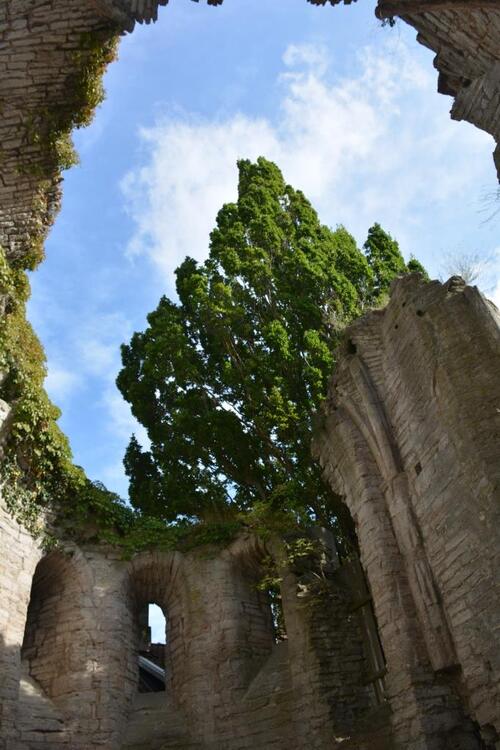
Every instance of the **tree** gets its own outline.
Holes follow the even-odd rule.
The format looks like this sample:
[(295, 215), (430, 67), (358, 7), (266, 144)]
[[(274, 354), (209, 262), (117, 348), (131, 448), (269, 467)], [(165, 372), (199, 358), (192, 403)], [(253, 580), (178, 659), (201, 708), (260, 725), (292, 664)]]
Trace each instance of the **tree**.
[[(188, 257), (176, 271), (178, 303), (163, 297), (156, 310), (148, 316), (148, 329), (133, 336), (130, 345), (122, 347), (123, 368), (116, 382), (137, 419), (146, 427), (152, 447), (144, 451), (132, 437), (124, 462), (131, 481), (130, 498), (135, 507), (171, 522), (183, 516), (206, 520), (262, 506), (272, 511), (285, 511), (302, 520), (310, 518), (332, 525), (340, 509), (310, 455), (311, 418), (324, 395), (334, 366), (334, 351), (345, 323), (360, 313), (374, 287), (374, 274), (369, 262), (343, 226), (333, 231), (319, 223), (317, 214), (301, 192), (286, 185), (278, 168), (261, 157), (257, 162), (239, 161), (238, 202), (226, 204), (218, 214), (216, 227), (211, 235), (209, 257), (202, 265)], [(383, 283), (406, 265), (393, 251), (386, 269), (382, 252), (377, 256), (376, 273)]]
[(370, 297), (371, 302), (377, 304), (387, 295), (392, 280), (397, 276), (408, 272), (408, 268), (400, 251), (397, 241), (392, 238), (390, 234), (386, 233), (379, 224), (375, 223), (369, 230), (367, 239), (364, 245), (368, 262), (373, 272), (373, 282)]
[(429, 275), (424, 267), (417, 258), (411, 255), (407, 265), (408, 272), (413, 273), (420, 273), (427, 282), (429, 279)]

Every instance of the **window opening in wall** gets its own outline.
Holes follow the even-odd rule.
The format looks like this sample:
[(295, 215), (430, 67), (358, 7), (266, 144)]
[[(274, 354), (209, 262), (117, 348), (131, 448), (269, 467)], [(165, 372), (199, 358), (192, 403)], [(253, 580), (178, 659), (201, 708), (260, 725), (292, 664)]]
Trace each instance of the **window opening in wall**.
[(384, 679), (386, 672), (386, 661), (381, 642), (374, 611), (372, 598), (358, 554), (352, 553), (349, 559), (343, 561), (339, 573), (340, 579), (345, 581), (350, 590), (352, 599), (351, 604), (351, 611), (357, 614), (360, 623), (363, 640), (363, 649), (365, 654), (367, 675), (366, 682), (372, 687), (375, 700), (378, 705), (386, 701), (386, 693)]
[(287, 635), (280, 587), (279, 583), (275, 583), (267, 590), (267, 594), (271, 612), (275, 642), (279, 643), (287, 640), (288, 636)]
[(150, 603), (141, 609), (139, 616), (140, 637), (139, 652), (139, 675), (138, 688), (139, 692), (159, 692), (165, 690), (166, 676), (167, 621), (162, 609), (154, 603)]

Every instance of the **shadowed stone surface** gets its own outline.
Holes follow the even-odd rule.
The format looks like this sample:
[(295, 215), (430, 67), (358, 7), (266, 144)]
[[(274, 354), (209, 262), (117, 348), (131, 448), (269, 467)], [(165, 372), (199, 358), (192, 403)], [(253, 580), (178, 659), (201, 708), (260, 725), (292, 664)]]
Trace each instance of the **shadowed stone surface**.
[(337, 366), (316, 438), (315, 451), (333, 488), (345, 498), (357, 526), (362, 562), (368, 577), (388, 668), (387, 685), (396, 737), (406, 748), (479, 747), (468, 715), (481, 728), (486, 747), (495, 747), (500, 731), (499, 567), (500, 559), (500, 334), (498, 309), (456, 276), (445, 284), (422, 282), (417, 273), (396, 281), (388, 308), (367, 314), (348, 329), (346, 351)]
[[(141, 553), (128, 561), (104, 545), (82, 547), (66, 543), (48, 554), (0, 507), (0, 666), (0, 749), (35, 750), (46, 748), (129, 750), (178, 748), (182, 750), (324, 750), (339, 747), (376, 750), (498, 750), (500, 653), (499, 644), (500, 483), (498, 453), (500, 430), (500, 327), (496, 308), (456, 276), (445, 284), (424, 282), (414, 273), (395, 282), (389, 306), (364, 316), (350, 327), (316, 434), (315, 451), (334, 490), (344, 497), (356, 525), (361, 559), (370, 586), (367, 590), (354, 559), (340, 564), (331, 542), (322, 533), (323, 562), (284, 563), (280, 541), (264, 543), (246, 535), (219, 551)], [(152, 601), (167, 615), (166, 691), (153, 697), (138, 695), (138, 655), (141, 638), (140, 612)], [(288, 641), (276, 644), (268, 598), (258, 587), (264, 559), (271, 554), (281, 567), (281, 591)], [(382, 649), (371, 610), (373, 604)]]

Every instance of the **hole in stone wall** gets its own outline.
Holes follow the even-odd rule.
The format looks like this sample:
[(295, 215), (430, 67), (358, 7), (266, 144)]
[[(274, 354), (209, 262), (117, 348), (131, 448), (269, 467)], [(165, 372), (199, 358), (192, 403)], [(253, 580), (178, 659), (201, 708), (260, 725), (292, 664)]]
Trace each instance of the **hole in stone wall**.
[(352, 339), (349, 339), (346, 345), (347, 353), (353, 355), (357, 353), (357, 349), (356, 345)]
[(268, 600), (271, 613), (274, 639), (277, 644), (288, 639), (282, 601), (281, 591), (279, 583), (275, 583), (270, 587), (266, 593)]
[(156, 603), (148, 603), (139, 610), (139, 648), (138, 667), (139, 671), (138, 686), (138, 691), (144, 693), (164, 691), (166, 683), (167, 651), (167, 621), (163, 610)]
[(148, 614), (150, 633), (151, 631), (151, 643), (159, 645), (166, 645), (166, 633), (167, 625), (166, 618), (161, 608), (156, 604), (150, 604)]

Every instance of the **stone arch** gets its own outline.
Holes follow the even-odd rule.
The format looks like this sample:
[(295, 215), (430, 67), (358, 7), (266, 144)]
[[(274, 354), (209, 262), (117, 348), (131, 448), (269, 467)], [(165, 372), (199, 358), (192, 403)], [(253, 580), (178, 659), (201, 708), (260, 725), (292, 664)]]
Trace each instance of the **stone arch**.
[(184, 575), (182, 554), (174, 552), (170, 553), (152, 552), (139, 555), (128, 565), (125, 587), (125, 595), (130, 619), (132, 644), (129, 674), (132, 682), (137, 681), (137, 653), (140, 636), (139, 631), (139, 614), (142, 608), (151, 603), (157, 604), (163, 610), (167, 623), (167, 643), (165, 656), (166, 666), (167, 691), (178, 705), (185, 705), (188, 700), (187, 693), (190, 680), (189, 647), (187, 640), (189, 636), (190, 605), (189, 588)]
[(275, 644), (276, 635), (268, 592), (260, 586), (265, 574), (269, 575), (269, 563), (277, 561), (276, 549), (271, 545), (267, 545), (255, 535), (242, 535), (223, 554), (230, 563), (235, 586), (234, 605), (236, 609), (234, 619), (238, 629), (237, 637), (242, 643), (240, 651), (246, 658), (248, 662), (242, 673), (249, 682), (272, 651)]

